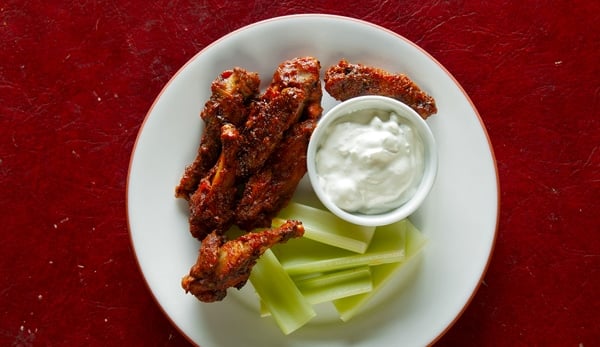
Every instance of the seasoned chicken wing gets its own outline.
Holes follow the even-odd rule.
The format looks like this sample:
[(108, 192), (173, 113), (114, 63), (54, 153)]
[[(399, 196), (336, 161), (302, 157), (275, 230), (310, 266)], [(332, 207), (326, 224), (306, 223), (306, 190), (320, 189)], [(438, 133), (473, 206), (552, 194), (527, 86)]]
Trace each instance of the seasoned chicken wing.
[(231, 287), (240, 288), (246, 283), (253, 267), (258, 259), (267, 249), (276, 244), (286, 242), (289, 238), (301, 237), (305, 229), (300, 221), (288, 221), (279, 227), (258, 232), (245, 234), (233, 240), (227, 241), (225, 236), (214, 233), (209, 234), (202, 242), (197, 261), (188, 274), (182, 280), (182, 286), (185, 291), (191, 293), (203, 302), (221, 301), (226, 295), (227, 289)]
[(221, 127), (227, 122), (239, 127), (246, 119), (249, 111), (247, 106), (250, 101), (258, 95), (260, 80), (256, 73), (249, 72), (241, 68), (236, 68), (222, 72), (211, 84), (212, 94), (201, 113), (201, 117), (205, 125), (197, 155), (193, 163), (186, 168), (178, 186), (175, 191), (176, 197), (187, 199), (197, 190), (200, 181), (215, 164), (219, 156), (221, 147), (220, 140)]
[(217, 163), (200, 182), (198, 188), (191, 196), (189, 200), (190, 215), (189, 219), (191, 235), (201, 240), (208, 234), (214, 231), (219, 234), (223, 233), (233, 224), (233, 220), (237, 193), (236, 178), (235, 174), (238, 166), (237, 156), (240, 146), (240, 134), (232, 124), (227, 123), (221, 127), (220, 141), (222, 149)]
[(304, 104), (303, 105), (304, 94), (301, 89), (293, 88), (287, 88), (273, 95), (270, 99), (264, 98), (251, 104), (251, 110), (245, 127), (242, 132), (242, 146), (239, 156), (239, 167), (238, 176), (245, 177), (249, 177), (264, 164), (266, 160), (279, 144), (285, 132), (293, 123), (297, 122), (302, 113)]
[(277, 92), (290, 87), (301, 89), (305, 94), (303, 118), (318, 118), (322, 112), (321, 102), (322, 96), (322, 91), (320, 79), (320, 63), (315, 57), (302, 57), (285, 61), (279, 65), (273, 76), (271, 86), (264, 92), (264, 97), (269, 98), (269, 94)]
[(265, 92), (261, 95), (259, 100), (253, 103), (242, 133), (243, 140), (239, 158), (240, 166), (239, 176), (248, 177), (257, 171), (265, 162), (278, 145), (287, 129), (301, 118), (318, 118), (322, 113), (321, 102), (322, 92), (320, 80), (320, 63), (317, 59), (310, 57), (292, 59), (281, 63), (274, 74), (271, 83)]
[(394, 98), (406, 104), (415, 110), (424, 119), (436, 113), (437, 109), (434, 99), (422, 90), (407, 76), (403, 74), (391, 74), (384, 70), (360, 64), (352, 64), (342, 59), (338, 64), (330, 67), (326, 70), (324, 79), (326, 91), (334, 98), (338, 100), (343, 101), (354, 97), (366, 95), (380, 95)]
[(236, 225), (245, 230), (250, 230), (254, 228), (270, 226), (272, 218), (288, 203), (294, 193), (299, 182), (306, 173), (306, 156), (308, 143), (317, 122), (315, 119), (309, 119), (300, 123), (295, 124), (288, 132), (279, 147), (269, 158), (266, 164), (254, 175), (248, 181), (236, 210)]

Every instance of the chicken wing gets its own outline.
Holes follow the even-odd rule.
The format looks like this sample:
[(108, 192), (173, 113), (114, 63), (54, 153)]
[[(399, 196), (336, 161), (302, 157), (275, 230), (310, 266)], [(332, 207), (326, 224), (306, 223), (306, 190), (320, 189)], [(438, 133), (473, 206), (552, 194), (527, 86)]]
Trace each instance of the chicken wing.
[(288, 221), (279, 227), (252, 233), (245, 234), (233, 240), (227, 241), (225, 236), (214, 233), (209, 234), (202, 242), (197, 261), (192, 267), (188, 275), (183, 278), (181, 284), (184, 290), (192, 294), (204, 302), (221, 301), (225, 296), (229, 287), (241, 288), (246, 283), (253, 267), (258, 259), (267, 249), (276, 244), (286, 242), (289, 238), (301, 237), (305, 229), (300, 221)]
[(301, 57), (285, 61), (279, 65), (273, 76), (271, 85), (264, 94), (265, 97), (269, 97), (269, 94), (290, 87), (298, 88), (304, 91), (305, 95), (303, 118), (318, 118), (322, 112), (321, 102), (322, 96), (322, 91), (320, 79), (320, 63), (315, 57)]
[(242, 133), (242, 147), (239, 158), (240, 164), (239, 176), (249, 177), (259, 169), (279, 144), (286, 130), (301, 118), (318, 118), (322, 111), (320, 104), (322, 95), (320, 79), (320, 63), (317, 59), (309, 57), (291, 59), (280, 64), (273, 76), (272, 82), (257, 102), (253, 103)]
[(236, 68), (222, 72), (211, 84), (212, 95), (206, 103), (201, 115), (205, 125), (197, 155), (193, 163), (186, 168), (178, 186), (177, 185), (174, 196), (188, 200), (198, 187), (200, 181), (216, 163), (221, 149), (220, 138), (221, 127), (226, 123), (230, 123), (236, 126), (241, 126), (248, 116), (248, 102), (258, 95), (260, 80), (257, 74), (249, 72), (241, 68)]
[(335, 99), (342, 101), (355, 97), (365, 95), (380, 95), (394, 98), (406, 104), (415, 110), (424, 119), (436, 113), (437, 109), (434, 99), (422, 90), (407, 76), (403, 74), (391, 74), (384, 70), (360, 64), (353, 64), (349, 63), (345, 60), (341, 60), (338, 64), (330, 67), (326, 70), (324, 79), (326, 91)]
[(235, 214), (237, 226), (245, 230), (249, 230), (260, 227), (267, 227), (271, 225), (271, 220), (290, 200), (299, 182), (306, 173), (306, 152), (310, 137), (317, 123), (317, 119), (309, 119), (300, 123), (295, 124), (288, 132), (278, 148), (269, 158), (266, 164), (254, 175), (250, 178), (246, 185), (240, 201), (237, 206)]
[(232, 225), (233, 221), (237, 191), (236, 180), (237, 156), (240, 146), (240, 134), (232, 124), (227, 123), (221, 127), (220, 141), (222, 148), (219, 158), (216, 164), (200, 182), (198, 188), (190, 197), (189, 202), (190, 214), (189, 221), (191, 234), (201, 240), (208, 234), (215, 230), (219, 235), (223, 233)]

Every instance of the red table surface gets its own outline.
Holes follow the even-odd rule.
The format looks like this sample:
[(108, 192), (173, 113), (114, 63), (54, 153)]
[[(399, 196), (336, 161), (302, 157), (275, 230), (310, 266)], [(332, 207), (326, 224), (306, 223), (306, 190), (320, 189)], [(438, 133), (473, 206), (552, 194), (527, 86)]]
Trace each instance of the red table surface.
[(402, 35), (425, 49), (454, 75), (476, 106), (487, 129), (496, 156), (500, 187), (500, 216), (494, 253), (482, 283), (467, 309), (435, 346), (598, 346), (600, 342), (600, 202), (600, 33), (600, 1), (508, 1), (476, 2), (370, 1), (246, 2), (192, 1), (7, 1), (0, 4), (0, 237), (0, 346), (86, 345), (145, 346), (185, 346), (190, 344), (158, 307), (137, 265), (128, 233), (125, 196), (129, 160), (137, 133), (148, 110), (161, 88), (188, 59), (217, 38), (245, 25), (271, 17), (299, 13), (328, 13), (365, 19)]

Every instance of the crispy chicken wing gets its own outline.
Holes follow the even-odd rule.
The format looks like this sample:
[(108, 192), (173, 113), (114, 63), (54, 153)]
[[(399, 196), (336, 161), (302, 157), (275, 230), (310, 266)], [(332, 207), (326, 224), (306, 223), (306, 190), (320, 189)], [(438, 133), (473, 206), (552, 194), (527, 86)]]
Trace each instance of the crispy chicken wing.
[(254, 228), (270, 226), (272, 218), (289, 202), (299, 182), (306, 173), (306, 151), (310, 137), (316, 125), (317, 120), (309, 119), (300, 123), (295, 124), (288, 132), (279, 147), (269, 158), (267, 162), (256, 174), (251, 177), (246, 185), (241, 199), (237, 206), (236, 213), (236, 225), (245, 230), (250, 230)]
[(224, 236), (213, 233), (209, 234), (202, 242), (197, 261), (190, 271), (182, 280), (182, 287), (203, 302), (221, 301), (226, 295), (227, 289), (231, 287), (240, 288), (246, 283), (253, 267), (258, 259), (267, 249), (276, 244), (285, 242), (289, 239), (302, 236), (305, 231), (300, 221), (288, 221), (279, 227), (252, 233), (245, 234), (233, 240), (227, 241)]
[(187, 199), (195, 192), (200, 181), (215, 164), (219, 156), (221, 147), (220, 140), (221, 127), (226, 123), (230, 123), (236, 126), (240, 126), (246, 120), (248, 112), (247, 103), (258, 95), (260, 80), (257, 74), (236, 67), (236, 68), (222, 72), (212, 83), (211, 87), (212, 95), (206, 103), (201, 115), (205, 125), (197, 155), (193, 163), (187, 167), (175, 191), (176, 197)]
[(240, 146), (240, 134), (232, 124), (227, 123), (221, 127), (220, 141), (222, 148), (219, 158), (216, 164), (200, 182), (198, 188), (191, 196), (189, 200), (190, 215), (189, 219), (190, 225), (190, 231), (193, 236), (201, 240), (208, 234), (215, 230), (218, 234), (223, 233), (232, 225), (233, 221), (237, 191), (236, 180), (237, 156)]
[(278, 145), (287, 129), (301, 118), (318, 118), (322, 111), (320, 104), (322, 95), (320, 80), (320, 63), (317, 59), (309, 57), (291, 59), (280, 64), (273, 76), (272, 82), (259, 100), (253, 103), (242, 134), (242, 147), (239, 158), (240, 164), (239, 176), (248, 177), (257, 171), (265, 162)]
[(303, 109), (303, 104), (304, 94), (301, 89), (293, 88), (286, 88), (269, 99), (264, 98), (252, 104), (250, 113), (246, 126), (242, 132), (242, 146), (239, 157), (240, 166), (239, 167), (238, 176), (245, 177), (249, 177), (261, 167), (269, 156), (278, 145), (283, 135), (288, 128), (299, 119)]
[(392, 74), (380, 69), (360, 64), (352, 64), (342, 59), (338, 64), (330, 67), (326, 70), (324, 79), (326, 91), (333, 97), (338, 100), (343, 101), (355, 97), (365, 95), (379, 95), (391, 97), (403, 102), (415, 110), (424, 119), (437, 112), (437, 108), (434, 99), (422, 90), (407, 76), (403, 74)]
[(306, 98), (304, 102), (305, 106), (303, 113), (303, 118), (317, 118), (321, 115), (322, 111), (321, 105), (322, 93), (320, 78), (320, 63), (315, 57), (302, 57), (285, 61), (279, 65), (273, 76), (271, 85), (263, 95), (268, 98), (270, 94), (289, 87), (293, 87), (303, 90)]

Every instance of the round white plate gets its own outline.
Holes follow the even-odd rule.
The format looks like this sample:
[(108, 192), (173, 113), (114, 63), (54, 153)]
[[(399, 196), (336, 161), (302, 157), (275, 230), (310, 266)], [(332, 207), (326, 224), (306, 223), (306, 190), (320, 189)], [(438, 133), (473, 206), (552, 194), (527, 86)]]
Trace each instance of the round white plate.
[[(139, 132), (130, 163), (127, 196), (128, 219), (133, 246), (142, 272), (160, 307), (184, 335), (201, 347), (228, 346), (426, 346), (441, 336), (460, 315), (476, 291), (488, 264), (496, 235), (499, 191), (496, 167), (490, 143), (479, 115), (462, 88), (440, 64), (424, 51), (403, 37), (376, 25), (350, 18), (326, 15), (298, 15), (271, 19), (251, 25), (226, 35), (197, 54), (167, 84), (152, 106)], [(285, 337), (270, 318), (261, 319), (231, 294), (223, 302), (207, 304), (200, 302), (182, 290), (179, 282), (196, 260), (199, 244), (188, 232), (187, 202), (174, 198), (174, 190), (185, 168), (195, 157), (202, 129), (199, 114), (210, 94), (209, 84), (222, 71), (237, 66), (259, 73), (265, 87), (278, 64), (286, 59), (309, 55), (318, 58), (324, 69), (344, 58), (352, 62), (374, 65), (394, 72), (404, 72), (436, 99), (439, 112), (427, 120), (437, 140), (440, 160), (437, 180), (427, 200), (411, 219), (429, 239), (414, 275), (385, 304), (348, 322), (318, 323), (310, 324)], [(312, 195), (310, 186), (303, 180), (297, 193), (304, 197)], [(325, 93), (322, 105), (326, 111), (336, 103)]]

